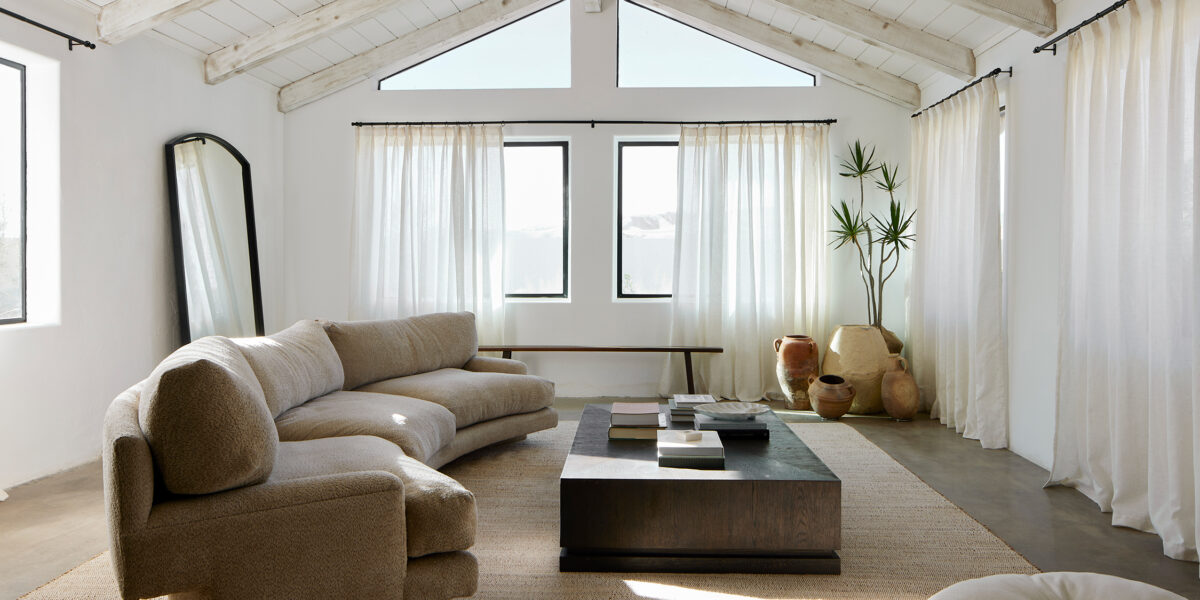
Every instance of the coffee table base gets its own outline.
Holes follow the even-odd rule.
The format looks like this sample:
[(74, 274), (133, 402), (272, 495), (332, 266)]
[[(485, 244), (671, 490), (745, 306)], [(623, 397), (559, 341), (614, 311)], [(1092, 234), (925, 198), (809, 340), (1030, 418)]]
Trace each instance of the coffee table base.
[(678, 573), (753, 573), (776, 574), (841, 574), (840, 558), (836, 552), (817, 552), (792, 555), (751, 556), (747, 555), (687, 555), (641, 554), (585, 553), (561, 549), (559, 567), (561, 572), (655, 572)]

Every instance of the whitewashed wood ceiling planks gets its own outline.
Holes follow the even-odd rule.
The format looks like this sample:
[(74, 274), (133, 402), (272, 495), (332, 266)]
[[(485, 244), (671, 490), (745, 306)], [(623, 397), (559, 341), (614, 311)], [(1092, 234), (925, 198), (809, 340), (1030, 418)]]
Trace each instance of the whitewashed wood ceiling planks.
[[(398, 0), (394, 5), (350, 26), (331, 32), (245, 71), (272, 86), (283, 87), (329, 67), (342, 63), (478, 4), (483, 0)], [(930, 64), (849, 35), (837, 27), (790, 8), (775, 0), (707, 0), (717, 5), (923, 87), (949, 75), (931, 68)], [(335, 0), (220, 0), (157, 26), (155, 31), (207, 55), (290, 21)], [(946, 0), (842, 0), (897, 22), (980, 53), (1016, 32), (1015, 28)], [(87, 0), (99, 8), (116, 0)]]

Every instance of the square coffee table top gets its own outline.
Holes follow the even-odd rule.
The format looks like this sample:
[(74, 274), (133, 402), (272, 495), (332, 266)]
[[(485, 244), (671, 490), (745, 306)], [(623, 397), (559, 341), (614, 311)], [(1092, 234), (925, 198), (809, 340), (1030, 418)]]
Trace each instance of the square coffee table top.
[[(582, 414), (572, 447), (559, 479), (593, 480), (599, 479), (644, 480), (706, 480), (755, 481), (768, 480), (841, 482), (838, 478), (773, 411), (756, 417), (769, 423), (770, 439), (721, 439), (725, 450), (725, 470), (666, 468), (657, 465), (657, 446), (655, 440), (608, 440), (608, 432), (611, 410), (611, 404), (588, 404)], [(669, 429), (685, 430), (692, 428), (688, 422), (670, 422)], [(661, 405), (659, 410), (669, 412), (669, 407)]]

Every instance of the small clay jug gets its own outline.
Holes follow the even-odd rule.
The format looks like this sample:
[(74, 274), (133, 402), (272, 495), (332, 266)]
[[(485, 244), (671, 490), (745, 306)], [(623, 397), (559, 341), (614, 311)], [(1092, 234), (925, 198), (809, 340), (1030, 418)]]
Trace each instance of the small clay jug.
[(810, 376), (810, 385), (808, 391), (809, 399), (818, 415), (827, 420), (837, 420), (848, 411), (856, 394), (854, 386), (841, 376), (835, 375), (824, 375), (819, 377)]
[(884, 373), (881, 385), (881, 397), (884, 408), (889, 416), (898, 421), (909, 421), (914, 417), (919, 407), (919, 392), (913, 376), (907, 371), (908, 365), (907, 361), (898, 354), (889, 354), (888, 359), (888, 370)]
[(786, 408), (796, 410), (810, 410), (810, 405), (807, 390), (810, 383), (810, 376), (819, 375), (818, 349), (812, 338), (806, 335), (788, 335), (773, 342), (778, 357), (777, 368), (777, 376), (786, 399)]

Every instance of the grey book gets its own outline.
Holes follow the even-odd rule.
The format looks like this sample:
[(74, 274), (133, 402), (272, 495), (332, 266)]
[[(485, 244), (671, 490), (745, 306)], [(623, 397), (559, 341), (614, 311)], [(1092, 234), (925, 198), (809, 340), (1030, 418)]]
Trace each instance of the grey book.
[(734, 431), (764, 431), (768, 430), (767, 422), (756, 419), (744, 420), (735, 421), (715, 419), (709, 416), (701, 414), (696, 414), (694, 420), (695, 428), (699, 430)]

